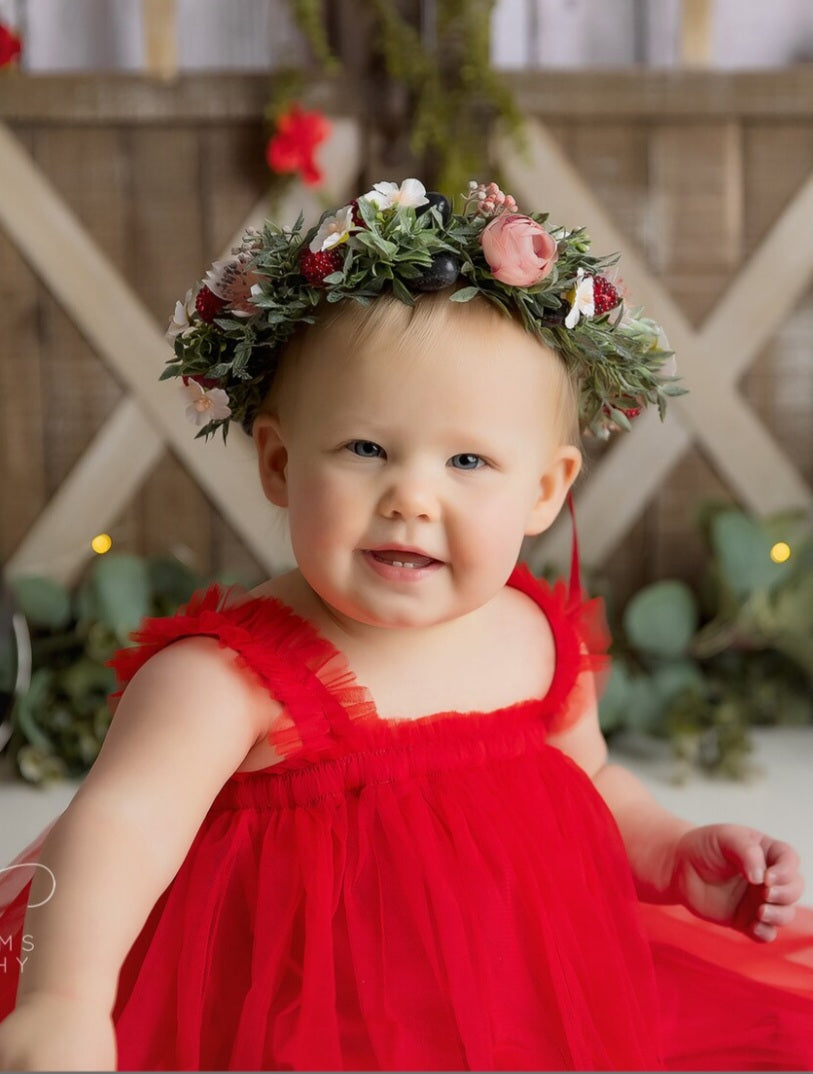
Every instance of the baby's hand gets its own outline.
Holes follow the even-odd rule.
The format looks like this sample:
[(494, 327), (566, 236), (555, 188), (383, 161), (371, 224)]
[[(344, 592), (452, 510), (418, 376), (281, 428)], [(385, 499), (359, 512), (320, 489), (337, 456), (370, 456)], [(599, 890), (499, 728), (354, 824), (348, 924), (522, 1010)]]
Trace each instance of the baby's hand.
[(116, 1041), (112, 1018), (94, 1005), (50, 993), (31, 993), (20, 1000), (18, 1006), (0, 1025), (0, 1070), (9, 1071), (116, 1071)]
[(778, 928), (790, 923), (795, 913), (795, 906), (805, 886), (799, 871), (800, 860), (796, 852), (789, 844), (775, 840), (751, 828), (733, 824), (716, 824), (691, 829), (679, 840), (675, 853), (673, 883), (680, 900), (698, 916), (733, 927), (760, 941), (770, 941), (776, 938)]

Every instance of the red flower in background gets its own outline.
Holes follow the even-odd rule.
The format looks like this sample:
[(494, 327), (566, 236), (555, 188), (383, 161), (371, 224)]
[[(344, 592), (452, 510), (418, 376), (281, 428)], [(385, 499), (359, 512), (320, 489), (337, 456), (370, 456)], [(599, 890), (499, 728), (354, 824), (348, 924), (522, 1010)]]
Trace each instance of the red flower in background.
[(6, 26), (0, 23), (0, 67), (10, 66), (17, 58), (21, 54), (22, 47), (20, 38)]
[(272, 171), (279, 173), (299, 173), (306, 185), (315, 186), (322, 182), (323, 176), (314, 159), (314, 153), (317, 146), (329, 136), (331, 127), (324, 115), (318, 112), (304, 112), (298, 103), (294, 103), (288, 112), (278, 118), (276, 132), (269, 141), (266, 150), (266, 160)]

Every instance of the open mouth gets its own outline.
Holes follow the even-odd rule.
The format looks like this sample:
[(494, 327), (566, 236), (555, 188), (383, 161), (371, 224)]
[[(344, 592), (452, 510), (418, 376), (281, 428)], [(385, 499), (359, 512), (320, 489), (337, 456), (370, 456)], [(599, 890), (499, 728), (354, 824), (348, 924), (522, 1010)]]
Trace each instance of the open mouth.
[(375, 564), (380, 564), (379, 570), (408, 571), (412, 570), (418, 572), (431, 568), (440, 566), (440, 561), (429, 555), (424, 555), (420, 552), (407, 552), (399, 548), (379, 548), (375, 549), (367, 549), (364, 554)]
[(399, 550), (384, 550), (370, 551), (368, 554), (377, 561), (391, 566), (412, 569), (418, 569), (427, 567), (439, 561), (427, 556), (416, 553)]

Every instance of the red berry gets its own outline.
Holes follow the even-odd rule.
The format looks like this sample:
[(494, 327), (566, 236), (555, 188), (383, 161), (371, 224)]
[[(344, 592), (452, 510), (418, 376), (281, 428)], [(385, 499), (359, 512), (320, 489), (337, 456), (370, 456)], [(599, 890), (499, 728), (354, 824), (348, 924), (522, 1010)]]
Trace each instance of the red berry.
[(225, 301), (213, 292), (205, 285), (203, 285), (197, 295), (195, 303), (195, 307), (203, 322), (211, 323), (224, 307), (226, 305)]
[(338, 250), (332, 249), (315, 252), (305, 249), (300, 256), (300, 267), (303, 274), (311, 285), (317, 286), (324, 283), (325, 277), (341, 269), (343, 262), (342, 256)]
[(594, 313), (597, 317), (608, 312), (619, 304), (620, 297), (616, 289), (610, 281), (602, 276), (595, 276), (593, 282)]
[(351, 202), (352, 214), (352, 221), (357, 227), (366, 228), (366, 225), (361, 215), (359, 208), (359, 199), (355, 199)]
[(185, 386), (191, 381), (198, 383), (203, 389), (208, 389), (220, 386), (220, 380), (216, 378), (211, 378), (200, 375), (183, 375), (182, 379)]
[[(616, 410), (620, 410), (627, 418), (631, 420), (638, 417), (642, 411), (642, 407), (631, 407), (627, 408), (623, 407), (615, 407)], [(611, 414), (611, 409), (609, 405), (605, 404), (602, 409), (604, 414), (608, 416)]]

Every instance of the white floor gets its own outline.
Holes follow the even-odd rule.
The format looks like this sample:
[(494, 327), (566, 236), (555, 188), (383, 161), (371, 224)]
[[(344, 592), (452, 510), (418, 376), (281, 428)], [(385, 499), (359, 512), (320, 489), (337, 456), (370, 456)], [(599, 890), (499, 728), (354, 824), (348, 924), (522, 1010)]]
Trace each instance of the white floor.
[[(760, 730), (755, 733), (754, 763), (759, 771), (746, 783), (710, 779), (697, 775), (681, 786), (673, 783), (674, 768), (667, 749), (647, 741), (629, 740), (613, 749), (613, 759), (636, 772), (665, 807), (693, 822), (731, 821), (747, 824), (792, 843), (800, 853), (809, 883), (802, 902), (813, 906), (813, 727)], [(37, 836), (42, 828), (66, 808), (79, 784), (67, 781), (47, 788), (35, 787), (10, 778), (7, 759), (0, 761), (0, 865), (8, 862)]]

